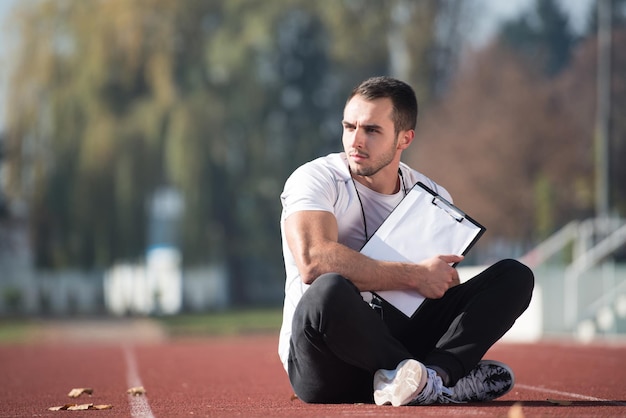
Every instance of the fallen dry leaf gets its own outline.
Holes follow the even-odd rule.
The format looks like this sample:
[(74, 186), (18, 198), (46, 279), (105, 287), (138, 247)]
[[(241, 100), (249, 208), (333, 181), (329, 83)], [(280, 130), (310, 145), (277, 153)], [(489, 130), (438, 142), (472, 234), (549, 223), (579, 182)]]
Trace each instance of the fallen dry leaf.
[(522, 409), (522, 405), (519, 403), (514, 403), (508, 412), (508, 418), (524, 418), (524, 414)]
[(111, 409), (114, 407), (111, 405), (104, 405), (106, 404), (99, 405), (95, 405), (91, 403), (86, 404), (67, 404), (60, 406), (56, 406), (48, 408), (48, 410), (53, 411), (67, 410), (70, 411), (95, 410), (102, 410)]
[(87, 404), (81, 404), (72, 406), (66, 409), (69, 411), (78, 411), (87, 410), (94, 406), (92, 405), (94, 404), (91, 403)]
[(60, 406), (56, 406), (48, 408), (48, 410), (53, 411), (67, 410), (67, 409), (71, 407), (76, 406), (76, 404), (67, 404)]
[(567, 400), (548, 399), (547, 400), (548, 402), (557, 405), (566, 406), (572, 404), (572, 401), (568, 400)]
[(69, 397), (73, 398), (77, 398), (83, 394), (93, 395), (93, 389), (91, 388), (73, 388), (68, 394)]
[(133, 395), (133, 396), (137, 396), (142, 395), (146, 393), (146, 391), (143, 386), (138, 386), (140, 387), (133, 387), (127, 390), (127, 393)]
[(103, 404), (101, 405), (93, 405), (93, 408), (90, 409), (101, 410), (105, 410), (112, 409), (113, 407), (113, 405)]

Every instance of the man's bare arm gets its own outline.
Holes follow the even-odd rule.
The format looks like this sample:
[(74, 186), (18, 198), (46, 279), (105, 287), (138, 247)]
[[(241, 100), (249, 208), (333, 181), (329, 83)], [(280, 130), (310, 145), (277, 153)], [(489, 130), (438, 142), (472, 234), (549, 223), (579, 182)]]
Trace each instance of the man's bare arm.
[(443, 255), (428, 259), (418, 264), (380, 261), (372, 259), (338, 243), (338, 229), (335, 217), (331, 213), (323, 211), (302, 211), (291, 214), (285, 221), (285, 232), (288, 244), (304, 282), (309, 284), (322, 274), (330, 272), (338, 273), (349, 279), (362, 291), (399, 290), (413, 289), (418, 291), (427, 298), (439, 298), (451, 287), (459, 283), (458, 274), (450, 264), (461, 261), (463, 257), (454, 255)]

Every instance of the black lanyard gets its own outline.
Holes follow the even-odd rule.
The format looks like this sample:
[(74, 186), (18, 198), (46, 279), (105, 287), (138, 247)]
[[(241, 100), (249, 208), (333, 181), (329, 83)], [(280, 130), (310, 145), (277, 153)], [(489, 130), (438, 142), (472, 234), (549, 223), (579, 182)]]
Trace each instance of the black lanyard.
[[(348, 167), (351, 177), (352, 182), (354, 186), (356, 194), (360, 204), (361, 211), (364, 230), (365, 236), (365, 243), (369, 238), (367, 227), (366, 218), (363, 205), (362, 200), (357, 188), (355, 180), (352, 176), (350, 168)], [(402, 190), (405, 197), (407, 194), (407, 190), (402, 172), (399, 168), (398, 173), (400, 178)]]

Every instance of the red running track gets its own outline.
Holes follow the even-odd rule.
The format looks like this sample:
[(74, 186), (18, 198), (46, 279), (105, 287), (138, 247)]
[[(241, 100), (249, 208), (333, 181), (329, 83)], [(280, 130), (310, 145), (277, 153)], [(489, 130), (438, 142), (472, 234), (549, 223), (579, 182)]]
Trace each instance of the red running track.
[[(0, 347), (1, 398), (0, 417), (17, 417), (272, 417), (418, 416), (425, 417), (460, 416), (495, 417), (609, 417), (626, 416), (626, 347), (623, 343), (580, 345), (575, 343), (549, 342), (528, 345), (499, 343), (487, 355), (512, 365), (517, 377), (516, 387), (503, 398), (487, 403), (409, 407), (398, 407), (357, 404), (353, 405), (309, 405), (291, 397), (292, 393), (276, 353), (277, 336), (273, 335), (246, 336), (166, 341), (148, 343), (122, 342), (25, 344)], [(113, 404), (111, 410), (67, 411), (48, 411), (49, 407), (67, 403)], [(71, 400), (67, 395), (71, 388), (89, 387), (94, 389), (93, 395)], [(126, 392), (129, 387), (141, 385), (148, 391), (144, 396), (130, 396)]]

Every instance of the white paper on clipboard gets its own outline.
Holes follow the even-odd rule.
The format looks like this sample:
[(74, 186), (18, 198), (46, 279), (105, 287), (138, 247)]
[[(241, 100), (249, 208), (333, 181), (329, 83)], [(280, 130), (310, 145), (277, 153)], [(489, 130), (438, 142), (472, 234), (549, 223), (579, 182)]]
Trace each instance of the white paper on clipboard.
[[(377, 260), (411, 262), (417, 263), (433, 256), (445, 254), (454, 254), (465, 255), (486, 229), (462, 211), (419, 181), (409, 192), (362, 248), (361, 253)], [(374, 293), (394, 306), (408, 317), (412, 316), (425, 298), (416, 291), (379, 291)], [(362, 292), (365, 300), (371, 299), (371, 292)]]

